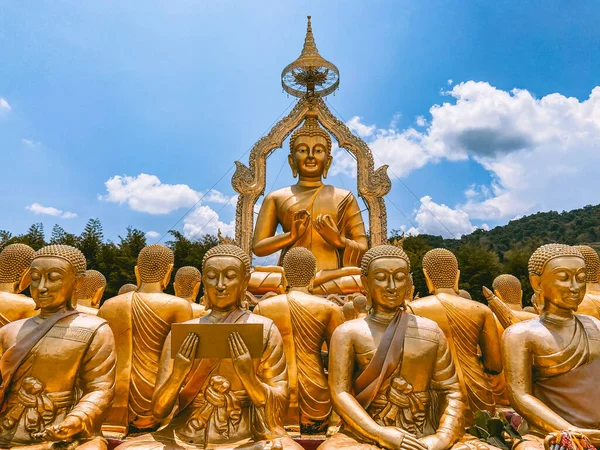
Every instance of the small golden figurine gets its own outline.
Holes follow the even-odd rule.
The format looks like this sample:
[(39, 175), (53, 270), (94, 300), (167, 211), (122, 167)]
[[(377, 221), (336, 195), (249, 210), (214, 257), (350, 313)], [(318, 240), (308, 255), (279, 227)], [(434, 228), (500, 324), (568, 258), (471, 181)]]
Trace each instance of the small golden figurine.
[(126, 293), (135, 291), (138, 289), (137, 285), (130, 283), (129, 283), (122, 286), (121, 287), (118, 292), (118, 295), (121, 295)]
[(288, 285), (288, 292), (260, 302), (252, 312), (271, 318), (282, 335), (287, 365), (290, 390), (290, 404), (286, 425), (299, 426), (301, 434), (317, 434), (325, 432), (329, 426), (336, 427), (338, 420), (335, 415), (330, 422), (331, 408), (329, 388), (321, 357), (321, 350), (325, 342), (328, 347), (331, 334), (343, 321), (341, 309), (334, 303), (321, 297), (311, 295), (309, 288), (313, 280), (316, 269), (316, 258), (308, 249), (301, 247), (294, 247), (287, 252), (282, 263)]
[(465, 406), (452, 358), (452, 352), (440, 327), (434, 321), (407, 313), (404, 309), (406, 292), (410, 287), (409, 278), (410, 262), (403, 249), (388, 244), (371, 248), (362, 259), (362, 282), (372, 306), (366, 317), (349, 321), (339, 326), (332, 336), (329, 363), (329, 383), (334, 407), (344, 422), (339, 432), (320, 445), (319, 450), (342, 449), (374, 449), (443, 450), (451, 447), (464, 433), (463, 417)]
[(102, 297), (107, 284), (106, 279), (103, 274), (95, 270), (87, 270), (85, 276), (83, 284), (75, 294), (76, 308), (80, 311), (88, 314), (97, 315)]
[(107, 444), (100, 431), (101, 423), (114, 395), (116, 351), (112, 332), (105, 320), (77, 311), (73, 305), (73, 296), (84, 280), (86, 265), (85, 257), (78, 249), (64, 245), (49, 245), (37, 251), (31, 264), (31, 294), (40, 312), (38, 316), (13, 322), (0, 329), (0, 341), (2, 352), (0, 363), (2, 382), (0, 389), (0, 444), (1, 448), (18, 447), (40, 450), (52, 448), (52, 443), (63, 444), (63, 448), (107, 449)]
[(139, 288), (134, 292), (130, 292), (108, 299), (99, 310), (98, 315), (108, 321), (114, 333), (118, 351), (117, 376), (115, 399), (103, 426), (103, 431), (107, 436), (121, 438), (127, 434), (130, 426), (137, 430), (152, 430), (160, 425), (160, 420), (152, 415), (152, 398), (159, 367), (159, 360), (164, 342), (171, 329), (171, 324), (183, 322), (193, 318), (190, 303), (186, 300), (163, 293), (170, 280), (173, 267), (174, 258), (173, 251), (162, 245), (154, 244), (143, 248), (138, 257), (135, 272)]
[(215, 324), (263, 324), (263, 352), (260, 358), (252, 359), (244, 341), (237, 332), (229, 336), (231, 359), (194, 359), (199, 341), (197, 334), (190, 333), (181, 345), (175, 358), (171, 358), (171, 335), (167, 338), (160, 362), (160, 371), (153, 403), (153, 412), (156, 417), (165, 418), (175, 411), (171, 424), (161, 431), (133, 438), (121, 445), (117, 449), (157, 449), (205, 448), (302, 449), (284, 432), (283, 421), (288, 402), (288, 383), (283, 340), (277, 328), (270, 319), (249, 312), (240, 307), (250, 278), (250, 261), (248, 255), (237, 246), (222, 244), (208, 250), (203, 261), (202, 272), (205, 295), (212, 308), (208, 315), (186, 323)]
[(188, 300), (192, 306), (193, 318), (198, 318), (207, 314), (207, 312), (204, 306), (196, 303), (197, 297), (200, 290), (201, 282), (201, 273), (197, 268), (190, 266), (183, 266), (176, 273), (173, 285), (176, 296)]
[(30, 282), (30, 265), (35, 251), (30, 247), (24, 244), (17, 243), (9, 245), (4, 248), (0, 254), (0, 327), (16, 320), (30, 317), (37, 314), (35, 302), (31, 298), (18, 294), (26, 289)]
[(575, 247), (580, 251), (583, 256), (585, 261), (587, 274), (586, 293), (583, 300), (577, 309), (577, 313), (590, 315), (600, 320), (600, 285), (598, 281), (598, 278), (600, 270), (600, 258), (595, 250), (589, 246), (581, 245)]
[(574, 314), (586, 293), (586, 267), (583, 255), (577, 248), (560, 244), (548, 244), (536, 249), (529, 261), (529, 276), (531, 284), (543, 308), (538, 318), (517, 323), (504, 332), (502, 340), (502, 355), (510, 402), (513, 407), (527, 422), (530, 434), (524, 436), (525, 440), (518, 445), (517, 449), (529, 448), (544, 449), (544, 437), (550, 433), (565, 431), (585, 435), (596, 447), (600, 442), (600, 390), (597, 385), (600, 372), (600, 321), (591, 316)]
[(494, 315), (488, 307), (482, 304), (459, 296), (458, 282), (460, 274), (456, 257), (447, 249), (433, 249), (426, 253), (423, 259), (423, 269), (428, 289), (432, 295), (410, 302), (408, 308), (416, 315), (429, 318), (438, 324), (447, 338), (453, 355), (459, 380), (466, 395), (466, 401), (469, 408), (466, 414), (467, 426), (471, 423), (473, 413), (482, 410), (493, 413), (495, 408), (494, 397), (486, 373), (499, 374), (502, 370), (500, 340)]

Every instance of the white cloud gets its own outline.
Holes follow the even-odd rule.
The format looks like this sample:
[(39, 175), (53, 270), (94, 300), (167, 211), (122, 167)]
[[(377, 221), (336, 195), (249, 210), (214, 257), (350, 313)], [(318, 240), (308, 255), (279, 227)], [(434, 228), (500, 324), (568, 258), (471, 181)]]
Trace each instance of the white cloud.
[(416, 125), (420, 127), (423, 127), (427, 125), (427, 121), (424, 116), (420, 115), (419, 117), (418, 115), (415, 121)]
[(29, 205), (24, 208), (36, 214), (41, 215), (48, 215), (65, 219), (69, 219), (76, 218), (77, 214), (75, 213), (61, 210), (54, 207), (50, 207), (44, 206), (36, 202)]
[(451, 85), (453, 84), (453, 80), (452, 79), (448, 79), (447, 81), (447, 85)]
[(205, 194), (202, 200), (206, 202), (212, 203), (223, 204), (228, 203), (231, 201), (231, 197), (228, 196), (217, 190), (214, 189)]
[(147, 231), (145, 234), (146, 237), (150, 239), (155, 239), (161, 236), (160, 233), (159, 233), (155, 231)]
[(339, 147), (337, 143), (333, 143), (332, 148), (332, 152), (333, 162), (330, 168), (328, 175), (332, 177), (337, 175), (342, 174), (352, 177), (356, 177), (357, 165), (356, 161), (352, 155), (346, 150)]
[(355, 132), (361, 137), (367, 137), (371, 136), (376, 129), (376, 126), (372, 125), (370, 126), (364, 125), (361, 121), (361, 117), (355, 116), (349, 120), (346, 124), (351, 130)]
[(224, 222), (219, 218), (219, 214), (214, 210), (208, 206), (204, 205), (200, 205), (184, 219), (183, 231), (185, 236), (191, 239), (200, 237), (205, 234), (211, 234), (216, 235), (220, 228), (222, 235), (234, 238), (235, 236), (235, 218), (230, 222)]
[(4, 98), (0, 98), (0, 114), (9, 112), (13, 109), (12, 108), (10, 105)]
[(419, 209), (415, 211), (415, 219), (418, 226), (417, 228), (412, 227), (408, 230), (408, 234), (415, 235), (423, 233), (435, 235), (440, 235), (446, 238), (458, 238), (464, 234), (468, 234), (474, 231), (476, 228), (471, 222), (468, 214), (460, 209), (453, 209), (444, 204), (438, 204), (432, 201), (431, 196), (425, 196), (420, 199), (421, 203)]

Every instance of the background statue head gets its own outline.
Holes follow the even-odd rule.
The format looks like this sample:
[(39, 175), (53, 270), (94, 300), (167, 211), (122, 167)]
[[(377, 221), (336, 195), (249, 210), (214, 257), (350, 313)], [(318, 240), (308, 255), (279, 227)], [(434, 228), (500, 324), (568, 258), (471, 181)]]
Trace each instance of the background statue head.
[(299, 174), (301, 178), (316, 178), (327, 177), (327, 173), (332, 162), (331, 149), (332, 145), (331, 138), (327, 132), (320, 126), (316, 116), (308, 113), (304, 124), (293, 133), (290, 139), (290, 153), (288, 161), (295, 179)]
[(472, 300), (472, 296), (471, 295), (468, 291), (463, 289), (459, 289), (458, 295), (463, 298), (470, 300)]
[(122, 286), (121, 286), (118, 292), (118, 295), (121, 295), (130, 292), (136, 291), (138, 287), (137, 286), (136, 284), (129, 283)]
[(170, 280), (174, 263), (174, 254), (168, 247), (158, 244), (153, 244), (143, 248), (138, 255), (137, 264), (135, 267), (135, 271), (138, 287), (143, 284), (160, 283), (161, 291), (166, 288)]
[(38, 309), (53, 311), (65, 306), (69, 309), (74, 309), (73, 296), (82, 285), (85, 278), (86, 264), (85, 256), (76, 248), (66, 245), (50, 245), (42, 248), (35, 253), (31, 266), (30, 273), (31, 280), (30, 291)]
[(392, 245), (381, 245), (372, 248), (364, 254), (361, 264), (361, 279), (363, 287), (366, 291), (368, 301), (374, 309), (387, 312), (395, 311), (404, 306), (408, 290), (411, 289), (410, 276), (410, 261), (403, 249)]
[(543, 307), (544, 311), (550, 310), (554, 312), (569, 310), (575, 311), (584, 298), (586, 287), (586, 268), (583, 256), (577, 248), (562, 244), (548, 244), (540, 247), (533, 253), (529, 260), (528, 267), (530, 282), (539, 302)]
[(587, 273), (587, 283), (598, 283), (598, 277), (600, 269), (600, 258), (598, 254), (592, 247), (584, 245), (581, 245), (574, 247), (579, 250), (583, 257), (585, 262)]
[(459, 294), (458, 284), (460, 273), (457, 260), (453, 253), (446, 249), (441, 248), (437, 248), (429, 251), (424, 255), (422, 264), (427, 286), (430, 293), (434, 293), (436, 289), (453, 289), (457, 295)]
[(510, 274), (502, 274), (495, 278), (492, 284), (493, 289), (496, 296), (506, 303), (521, 306), (523, 293), (520, 280), (516, 277)]
[(344, 321), (354, 320), (357, 316), (356, 310), (353, 301), (347, 301), (342, 307), (342, 311), (344, 319)]
[(246, 291), (250, 278), (251, 263), (248, 254), (236, 245), (222, 244), (211, 248), (205, 254), (202, 265), (202, 281), (204, 288), (204, 295), (206, 303), (205, 309), (228, 310), (235, 306), (241, 306), (244, 300)]
[(95, 270), (87, 270), (85, 273), (85, 277), (81, 287), (76, 293), (75, 297), (78, 305), (80, 303), (86, 303), (93, 308), (98, 308), (100, 304), (107, 282), (103, 274)]
[(316, 259), (313, 253), (309, 250), (303, 247), (295, 247), (286, 252), (283, 261), (283, 265), (285, 276), (289, 288), (304, 288), (309, 287), (314, 277), (316, 270)]
[(9, 245), (3, 249), (0, 255), (0, 283), (7, 283), (12, 284), (12, 292), (18, 293), (26, 289), (30, 282), (29, 272), (31, 263), (35, 252), (32, 248), (24, 244), (18, 243)]
[(173, 286), (176, 296), (183, 298), (195, 304), (201, 285), (201, 274), (199, 270), (192, 266), (183, 266), (176, 273)]

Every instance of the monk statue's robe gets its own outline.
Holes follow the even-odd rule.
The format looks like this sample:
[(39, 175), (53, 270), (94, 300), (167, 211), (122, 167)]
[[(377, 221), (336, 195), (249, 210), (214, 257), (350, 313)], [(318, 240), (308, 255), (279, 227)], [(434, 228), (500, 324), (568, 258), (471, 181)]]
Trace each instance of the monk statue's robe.
[(0, 367), (2, 382), (0, 389), (0, 447), (39, 444), (43, 442), (33, 436), (50, 426), (59, 424), (69, 416), (80, 418), (84, 426), (83, 431), (75, 436), (75, 443), (86, 444), (93, 448), (106, 448), (106, 442), (102, 437), (100, 429), (104, 416), (114, 397), (116, 355), (113, 335), (106, 321), (74, 310), (63, 309), (43, 320), (37, 317), (11, 322), (0, 331), (0, 341), (2, 352)]
[(120, 295), (106, 301), (97, 314), (108, 321), (116, 338), (118, 358), (117, 363), (117, 379), (114, 403), (107, 416), (103, 429), (109, 436), (122, 437), (128, 434), (129, 425), (141, 430), (156, 428), (161, 422), (152, 415), (152, 398), (159, 368), (159, 362), (162, 348), (173, 323), (189, 320), (192, 316), (190, 303), (186, 300), (166, 294), (148, 294), (135, 291)]
[(302, 433), (317, 433), (325, 431), (332, 408), (327, 378), (324, 371), (321, 352), (324, 342), (329, 343), (329, 339), (336, 327), (344, 321), (340, 307), (328, 300), (298, 291), (291, 291), (284, 295), (279, 295), (262, 301), (254, 308), (253, 313), (262, 315), (272, 319), (283, 337), (283, 343), (288, 370), (290, 401), (286, 425), (299, 425)]
[[(253, 404), (235, 370), (231, 359), (196, 359), (186, 379), (182, 380), (180, 393), (170, 425), (160, 431), (134, 438), (119, 446), (117, 450), (136, 449), (151, 449), (208, 448), (231, 449), (253, 443), (258, 447), (264, 441), (280, 439), (284, 448), (302, 449), (286, 435), (283, 425), (288, 399), (287, 371), (282, 339), (277, 328), (270, 319), (237, 308), (221, 320), (209, 315), (185, 323), (263, 323), (263, 356), (253, 360), (257, 376), (268, 392), (266, 404), (258, 406)], [(157, 387), (165, 382), (174, 367), (171, 355), (171, 335), (168, 336), (161, 358), (161, 367)]]
[[(360, 405), (378, 425), (385, 427), (397, 427), (419, 437), (435, 435), (450, 448), (464, 433), (463, 417), (465, 406), (449, 347), (443, 333), (436, 323), (427, 319), (399, 311), (386, 328), (378, 347), (365, 352), (354, 343), (354, 355), (355, 361), (353, 381), (354, 396)], [(355, 429), (345, 420), (339, 433), (324, 442), (318, 450), (349, 449), (375, 450), (381, 448), (359, 429)], [(372, 346), (369, 328), (365, 319), (357, 319), (345, 323), (337, 329), (335, 333), (351, 333), (356, 336), (351, 340), (359, 339), (362, 334), (370, 339), (361, 338), (366, 346)], [(331, 356), (335, 357), (337, 348), (333, 347)], [(339, 410), (340, 417), (345, 418), (344, 410)]]

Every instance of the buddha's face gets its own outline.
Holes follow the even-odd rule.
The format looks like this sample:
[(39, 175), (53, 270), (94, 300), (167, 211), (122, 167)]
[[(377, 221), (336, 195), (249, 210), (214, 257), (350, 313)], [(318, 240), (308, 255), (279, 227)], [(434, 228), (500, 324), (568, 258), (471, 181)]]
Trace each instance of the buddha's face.
[(562, 310), (571, 310), (576, 311), (578, 306), (582, 302), (586, 289), (586, 270), (584, 260), (578, 257), (570, 256), (552, 258), (545, 266), (542, 274), (536, 282), (533, 277), (531, 278), (533, 288), (544, 298), (545, 310), (551, 305)]
[(249, 280), (243, 264), (239, 259), (229, 256), (220, 256), (216, 255), (207, 259), (204, 266), (202, 278), (205, 291), (205, 297), (213, 309), (218, 310), (228, 310), (240, 304), (243, 299)]
[(71, 299), (78, 282), (84, 276), (78, 276), (73, 266), (62, 258), (44, 256), (35, 259), (32, 263), (30, 272), (31, 276), (30, 290), (32, 297), (39, 308), (49, 310), (56, 310), (66, 305), (67, 301)]
[(293, 150), (290, 156), (290, 164), (295, 171), (302, 177), (319, 177), (323, 175), (328, 168), (331, 161), (330, 151), (327, 140), (321, 136), (301, 136), (295, 139)]
[(367, 286), (367, 291), (373, 306), (377, 310), (389, 312), (395, 311), (404, 305), (406, 293), (410, 286), (409, 278), (408, 265), (402, 258), (394, 257), (384, 257), (373, 260), (369, 265), (367, 277), (363, 277), (363, 285)]

